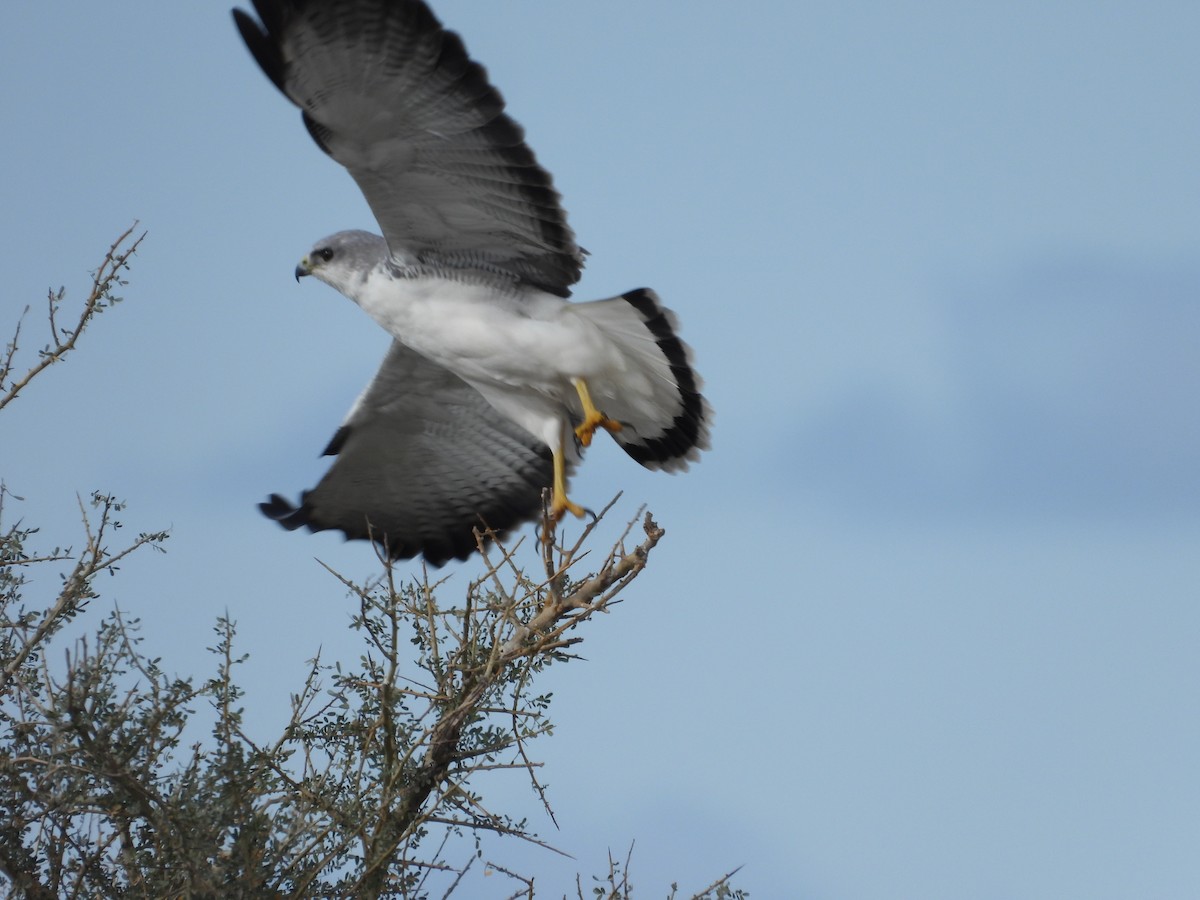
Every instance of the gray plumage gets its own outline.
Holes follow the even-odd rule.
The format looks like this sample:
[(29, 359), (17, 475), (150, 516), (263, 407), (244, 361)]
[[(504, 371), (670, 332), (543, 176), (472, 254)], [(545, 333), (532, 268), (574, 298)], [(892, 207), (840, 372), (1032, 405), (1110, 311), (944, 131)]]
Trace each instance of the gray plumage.
[(253, 0), (260, 22), (235, 9), (237, 28), (265, 74), (303, 113), (304, 124), (319, 146), (351, 172), (385, 234), (344, 231), (318, 242), (296, 269), (297, 278), (310, 273), (356, 302), (396, 339), (381, 367), (326, 451), (338, 460), (296, 507), (277, 494), (261, 507), (287, 528), (339, 529), (349, 537), (371, 537), (397, 559), (422, 554), (432, 564), (466, 556), (475, 548), (474, 527), (502, 532), (538, 514), (543, 489), (552, 487), (552, 512), (583, 512), (566, 497), (566, 477), (597, 429), (606, 429), (631, 457), (646, 467), (682, 471), (708, 445), (709, 409), (673, 316), (647, 288), (587, 304), (566, 301), (584, 263), (548, 173), (539, 166), (482, 67), (470, 60), (458, 35), (444, 30), (421, 0)]

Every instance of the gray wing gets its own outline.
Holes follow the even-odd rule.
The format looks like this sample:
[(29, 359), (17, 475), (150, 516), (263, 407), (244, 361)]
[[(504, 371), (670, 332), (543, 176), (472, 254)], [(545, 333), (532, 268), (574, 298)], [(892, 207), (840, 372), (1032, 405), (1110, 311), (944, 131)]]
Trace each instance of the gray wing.
[(538, 165), (520, 127), (504, 113), (504, 103), (481, 66), (470, 60), (458, 34), (445, 30), (421, 0), (252, 0), (262, 25), (240, 10), (232, 11), (241, 34), (263, 71), (289, 99), (302, 109), (305, 123), (319, 146), (351, 172), (377, 219), (394, 257), (403, 261), (455, 268), (480, 268), (498, 271), (565, 297), (580, 275), (583, 260), (548, 173)]
[(298, 507), (275, 493), (259, 508), (287, 529), (340, 530), (349, 538), (373, 538), (395, 560), (420, 555), (437, 567), (452, 558), (465, 559), (477, 548), (473, 528), (491, 528), (498, 535), (540, 514), (541, 491), (552, 484), (552, 457), (544, 444), (496, 412), (478, 392), (454, 375), (394, 341), (379, 370), (324, 452), (338, 457), (316, 487), (303, 493)]

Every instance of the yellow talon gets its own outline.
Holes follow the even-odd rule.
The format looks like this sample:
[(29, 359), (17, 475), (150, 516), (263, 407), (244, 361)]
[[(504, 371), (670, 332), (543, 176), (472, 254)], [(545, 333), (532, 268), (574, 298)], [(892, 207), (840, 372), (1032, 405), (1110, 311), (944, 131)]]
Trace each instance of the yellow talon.
[[(584, 413), (584, 418), (581, 424), (574, 429), (578, 441), (584, 447), (589, 447), (597, 428), (602, 427), (613, 434), (621, 431), (623, 426), (615, 420), (609, 418), (595, 407), (585, 380), (576, 378), (572, 381), (578, 393)], [(565, 493), (563, 499), (565, 503)], [(575, 505), (571, 504), (568, 508)]]
[(557, 522), (561, 520), (566, 512), (571, 512), (576, 518), (582, 518), (586, 515), (586, 510), (568, 499), (565, 494), (559, 494), (555, 492), (552, 497), (550, 512), (551, 517), (553, 521)]
[(555, 451), (553, 458), (554, 479), (550, 509), (550, 516), (554, 522), (560, 521), (565, 513), (569, 511), (578, 518), (584, 518), (586, 510), (568, 499), (566, 491), (565, 463), (561, 453)]

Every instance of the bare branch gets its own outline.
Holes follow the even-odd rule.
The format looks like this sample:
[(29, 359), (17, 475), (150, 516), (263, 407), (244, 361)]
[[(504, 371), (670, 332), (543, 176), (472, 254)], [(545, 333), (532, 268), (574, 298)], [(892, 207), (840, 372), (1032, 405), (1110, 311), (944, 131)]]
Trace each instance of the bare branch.
[(12, 402), (29, 383), (50, 366), (63, 360), (76, 346), (78, 340), (90, 322), (103, 311), (121, 300), (114, 293), (115, 289), (124, 284), (120, 274), (129, 267), (129, 261), (145, 237), (146, 232), (130, 240), (137, 225), (136, 221), (112, 243), (100, 265), (94, 272), (91, 289), (75, 324), (70, 327), (59, 327), (57, 315), (65, 295), (65, 290), (49, 291), (47, 299), (50, 342), (38, 352), (38, 361), (20, 378), (11, 380), (19, 344), (22, 322), (29, 309), (27, 305), (18, 320), (13, 336), (0, 360), (0, 410)]

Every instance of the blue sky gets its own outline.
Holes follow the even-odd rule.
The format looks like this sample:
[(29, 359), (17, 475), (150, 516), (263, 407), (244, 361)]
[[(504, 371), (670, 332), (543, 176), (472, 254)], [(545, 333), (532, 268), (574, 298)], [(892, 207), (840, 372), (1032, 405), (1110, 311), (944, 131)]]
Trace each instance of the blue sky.
[[(624, 490), (613, 529), (646, 502), (669, 534), (626, 604), (591, 630), (582, 663), (551, 673), (559, 732), (540, 749), (562, 831), (540, 830), (579, 861), (498, 848), (493, 856), (537, 869), (552, 896), (635, 839), (634, 877), (648, 897), (702, 885), (733, 865), (754, 896), (823, 898), (1179, 897), (1200, 894), (1200, 475), (1200, 356), (1200, 7), (1189, 3), (685, 3), (444, 0), (435, 8), (490, 72), (560, 190), (589, 263), (577, 295), (596, 298), (648, 283), (679, 313), (717, 413), (713, 452), (684, 477), (643, 472), (610, 444), (593, 447), (574, 494), (593, 506)], [(356, 308), (318, 284), (294, 285), (290, 270), (314, 239), (341, 228), (374, 226), (353, 182), (310, 143), (295, 113), (253, 66), (221, 3), (62, 5), (18, 0), (0, 35), (4, 163), (0, 207), (8, 255), (0, 324), (62, 284), (77, 299), (109, 241), (136, 218), (148, 231), (121, 308), (99, 320), (74, 359), (43, 377), (0, 421), (0, 474), (56, 541), (75, 531), (75, 494), (103, 488), (129, 501), (128, 529), (173, 528), (169, 554), (132, 560), (106, 590), (144, 625), (148, 646), (181, 673), (206, 674), (212, 621), (226, 611), (239, 622), (255, 724), (270, 736), (316, 647), (353, 659), (349, 603), (313, 557), (353, 576), (374, 571), (366, 547), (278, 530), (253, 508), (271, 490), (293, 494), (320, 476), (319, 452), (380, 359), (389, 339)], [(516, 807), (537, 808), (520, 785), (496, 787)], [(474, 570), (468, 563), (446, 589), (463, 588)]]

